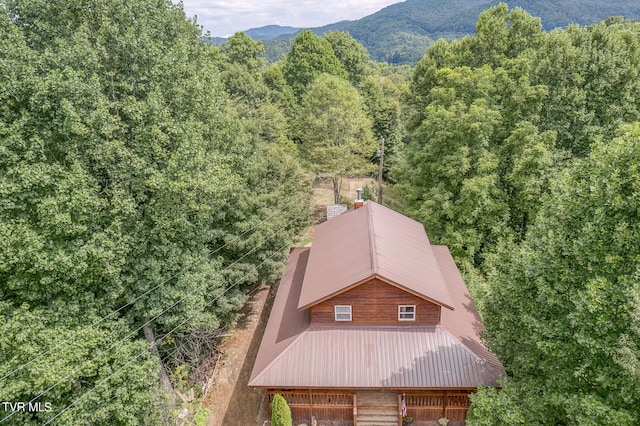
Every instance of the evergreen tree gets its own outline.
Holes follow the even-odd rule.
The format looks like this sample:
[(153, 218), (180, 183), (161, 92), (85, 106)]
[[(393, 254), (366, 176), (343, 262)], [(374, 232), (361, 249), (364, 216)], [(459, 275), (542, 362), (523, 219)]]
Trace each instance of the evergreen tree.
[(291, 411), (289, 406), (284, 398), (279, 394), (275, 394), (272, 403), (272, 418), (271, 422), (272, 426), (292, 426), (292, 420)]

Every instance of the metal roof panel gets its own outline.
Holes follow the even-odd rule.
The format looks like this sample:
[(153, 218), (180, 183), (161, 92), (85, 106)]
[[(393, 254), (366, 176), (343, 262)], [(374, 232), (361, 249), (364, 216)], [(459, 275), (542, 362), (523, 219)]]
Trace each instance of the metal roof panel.
[(252, 379), (249, 385), (258, 387), (353, 388), (472, 388), (479, 385), (496, 386), (496, 373), (490, 364), (465, 348), (457, 338), (441, 326), (419, 327), (414, 328), (389, 326), (367, 327), (341, 325), (328, 327), (312, 326), (264, 371)]
[(315, 232), (298, 307), (304, 309), (321, 302), (352, 287), (375, 274), (441, 305), (451, 309), (453, 305), (447, 286), (422, 224), (392, 210), (368, 200), (362, 208), (345, 213), (318, 226)]

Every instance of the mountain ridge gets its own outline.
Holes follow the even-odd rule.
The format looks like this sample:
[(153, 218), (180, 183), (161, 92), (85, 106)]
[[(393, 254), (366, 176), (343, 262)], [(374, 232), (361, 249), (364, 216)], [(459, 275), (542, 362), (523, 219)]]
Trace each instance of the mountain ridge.
[[(420, 59), (430, 44), (440, 38), (451, 40), (475, 33), (475, 24), (481, 12), (501, 2), (496, 0), (408, 0), (385, 7), (371, 15), (352, 21), (344, 21), (309, 29), (319, 36), (331, 31), (346, 31), (355, 39), (366, 47), (373, 60), (397, 64), (402, 63), (413, 63)], [(548, 31), (557, 28), (566, 28), (569, 24), (588, 25), (594, 24), (612, 16), (622, 16), (628, 19), (640, 20), (640, 3), (636, 0), (622, 0), (614, 2), (602, 2), (598, 0), (515, 0), (507, 2), (510, 9), (520, 7), (533, 16), (540, 18), (544, 29)], [(272, 25), (248, 30), (244, 33), (265, 43), (266, 58), (273, 62), (279, 59), (289, 48), (294, 37), (303, 28), (283, 27)], [(267, 27), (270, 38), (256, 38)]]
[(288, 35), (295, 34), (302, 30), (303, 28), (275, 25), (268, 25), (265, 26), (254, 28), (244, 31), (245, 34), (255, 40), (266, 41), (272, 40), (284, 35)]

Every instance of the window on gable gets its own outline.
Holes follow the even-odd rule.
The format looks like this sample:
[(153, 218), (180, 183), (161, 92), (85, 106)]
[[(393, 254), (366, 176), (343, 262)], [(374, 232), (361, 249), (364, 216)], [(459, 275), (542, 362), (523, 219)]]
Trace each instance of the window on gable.
[(335, 305), (334, 308), (335, 321), (352, 321), (352, 307), (349, 305)]
[(401, 321), (415, 321), (416, 317), (416, 306), (414, 305), (402, 305), (398, 306), (398, 320)]

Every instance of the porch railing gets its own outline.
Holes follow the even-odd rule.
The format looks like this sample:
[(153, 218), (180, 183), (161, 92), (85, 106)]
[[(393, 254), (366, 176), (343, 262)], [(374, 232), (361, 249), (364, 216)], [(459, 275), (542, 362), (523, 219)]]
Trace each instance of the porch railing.
[(452, 421), (464, 421), (470, 405), (469, 393), (456, 391), (436, 391), (432, 392), (405, 392), (405, 398), (407, 409), (407, 415), (411, 417), (416, 421), (431, 421), (446, 418)]
[(280, 394), (285, 398), (291, 410), (294, 422), (310, 422), (313, 416), (319, 421), (324, 420), (337, 420), (335, 419), (353, 420), (355, 426), (357, 413), (356, 402), (356, 397), (354, 393), (345, 392), (321, 391), (309, 391), (305, 390), (293, 391), (287, 391), (269, 390), (269, 402), (271, 407), (274, 394)]

